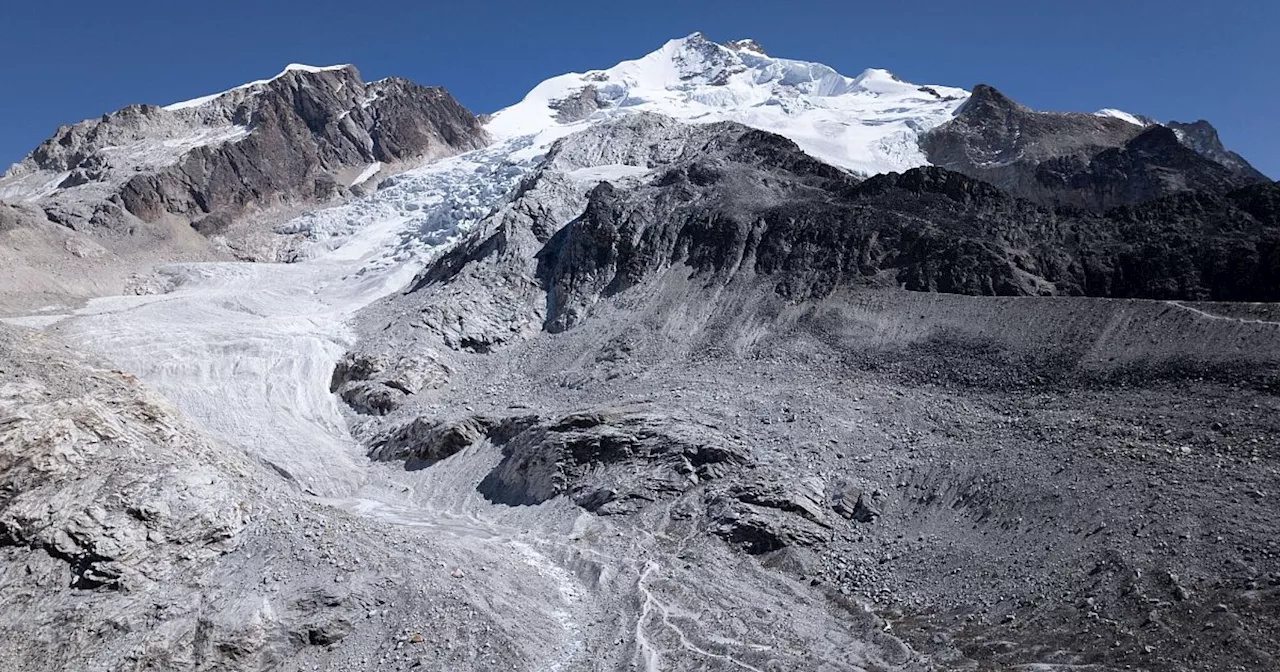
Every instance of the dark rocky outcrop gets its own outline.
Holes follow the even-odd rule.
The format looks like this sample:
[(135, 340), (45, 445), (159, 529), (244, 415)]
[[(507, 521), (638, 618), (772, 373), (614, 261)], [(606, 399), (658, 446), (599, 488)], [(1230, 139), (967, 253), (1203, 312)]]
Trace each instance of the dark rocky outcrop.
[(1053, 195), (1050, 200), (1100, 211), (1104, 211), (1116, 206), (1142, 203), (1164, 195), (1193, 191), (1224, 193), (1251, 182), (1227, 166), (1205, 157), (1180, 142), (1176, 133), (1168, 127), (1157, 125), (1150, 127), (1121, 147), (1104, 150), (1095, 155), (1086, 163), (1072, 157), (1049, 159), (1035, 169), (1035, 181)]
[(601, 514), (631, 513), (654, 501), (671, 499), (701, 483), (712, 481), (752, 463), (744, 442), (727, 434), (722, 428), (692, 419), (650, 414), (623, 408), (598, 408), (515, 427), (509, 423), (499, 439), (505, 457), (478, 487), (490, 501), (512, 505), (537, 504), (565, 494), (585, 510)]
[(1205, 119), (1190, 123), (1171, 121), (1164, 125), (1176, 132), (1180, 142), (1199, 154), (1226, 167), (1238, 176), (1259, 181), (1269, 181), (1268, 177), (1256, 169), (1238, 154), (1226, 148), (1220, 140), (1217, 130)]
[(370, 448), (369, 455), (372, 459), (380, 461), (402, 461), (409, 470), (424, 468), (453, 455), (469, 446), (482, 440), (498, 429), (501, 423), (496, 419), (473, 416), (456, 420), (436, 421), (425, 418), (418, 418), (375, 440)]
[[(1121, 208), (1102, 217), (1076, 209), (1051, 210), (1010, 196), (987, 183), (936, 167), (874, 177), (863, 182), (813, 160), (780, 137), (727, 124), (702, 157), (683, 162), (644, 186), (626, 191), (603, 183), (592, 192), (584, 214), (554, 235), (539, 254), (538, 276), (547, 291), (546, 329), (557, 332), (575, 324), (596, 300), (620, 293), (671, 267), (682, 264), (709, 283), (727, 284), (738, 278), (769, 277), (780, 295), (798, 300), (825, 297), (840, 286), (899, 286), (910, 290), (982, 295), (1077, 295), (1132, 298), (1267, 301), (1280, 300), (1280, 231), (1275, 224), (1276, 184), (1257, 185), (1223, 194), (1207, 191), (1181, 193), (1139, 206)], [(1171, 140), (1170, 130), (1157, 127), (1135, 139), (1130, 154)], [(1117, 152), (1117, 164), (1134, 158)]]
[(822, 495), (819, 484), (786, 478), (778, 473), (768, 477), (736, 483), (726, 488), (709, 490), (704, 497), (707, 508), (707, 520), (710, 531), (730, 543), (738, 545), (751, 554), (767, 553), (793, 546), (814, 546), (830, 540), (832, 525), (821, 505)]
[(597, 110), (607, 106), (607, 102), (600, 98), (598, 90), (593, 86), (586, 86), (567, 98), (552, 102), (550, 106), (557, 111), (556, 118), (558, 122), (569, 123), (585, 119)]
[(1238, 155), (1225, 149), (1212, 126), (1202, 121), (1189, 125), (1172, 122), (1166, 127), (1153, 123), (1145, 127), (1115, 117), (1091, 114), (1036, 111), (1017, 103), (990, 86), (979, 84), (951, 121), (921, 136), (921, 147), (933, 164), (987, 181), (1011, 193), (1049, 205), (1073, 205), (1101, 212), (1119, 205), (1133, 205), (1182, 191), (1208, 190), (1221, 192), (1268, 180)]
[(338, 362), (331, 377), (330, 391), (337, 394), (358, 413), (369, 415), (384, 415), (399, 407), (407, 397), (439, 386), (448, 380), (450, 371), (432, 352), (424, 352), (417, 356), (402, 355), (397, 357), (377, 356), (353, 352), (346, 355)]

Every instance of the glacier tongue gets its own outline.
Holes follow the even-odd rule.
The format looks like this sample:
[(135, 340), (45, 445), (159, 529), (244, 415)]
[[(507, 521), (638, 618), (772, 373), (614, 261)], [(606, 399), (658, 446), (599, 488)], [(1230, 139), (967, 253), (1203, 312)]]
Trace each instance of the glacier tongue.
[(530, 136), (537, 147), (605, 118), (638, 111), (653, 112), (696, 123), (734, 121), (789, 137), (812, 156), (866, 175), (901, 170), (928, 164), (916, 141), (920, 133), (946, 122), (970, 94), (963, 89), (941, 86), (920, 86), (901, 81), (885, 70), (869, 69), (852, 79), (823, 64), (769, 57), (757, 48), (718, 45), (698, 34), (669, 42), (641, 59), (623, 62), (606, 70), (566, 74), (541, 82), (519, 103), (495, 113), (485, 128), (499, 138)]
[(172, 265), (162, 270), (176, 289), (161, 295), (98, 298), (54, 327), (137, 377), (171, 400), (201, 428), (228, 443), (289, 471), (306, 489), (321, 496), (348, 497), (368, 486), (368, 464), (351, 438), (329, 383), (336, 362), (354, 339), (345, 323), (357, 310), (407, 284), (435, 252), (450, 244), (511, 190), (528, 168), (506, 162), (511, 147), (501, 144), (398, 175), (371, 196), (304, 215), (279, 227), (279, 231), (306, 236), (308, 260), (290, 264), (250, 263), (208, 263)]

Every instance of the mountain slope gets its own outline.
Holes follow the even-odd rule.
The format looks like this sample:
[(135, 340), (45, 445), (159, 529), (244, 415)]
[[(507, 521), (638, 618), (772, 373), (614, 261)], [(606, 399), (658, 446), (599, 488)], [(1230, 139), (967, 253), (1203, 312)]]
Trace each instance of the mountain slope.
[[(1100, 215), (1070, 209), (1054, 210), (1010, 196), (984, 182), (938, 168), (920, 168), (863, 180), (812, 158), (787, 139), (730, 122), (689, 126), (652, 115), (629, 115), (607, 121), (557, 143), (517, 197), (421, 275), (400, 301), (412, 308), (413, 324), (437, 330), (450, 348), (487, 350), (536, 328), (559, 333), (586, 317), (596, 302), (626, 293), (672, 268), (687, 267), (698, 281), (717, 286), (764, 280), (789, 300), (820, 300), (842, 288), (894, 287), (920, 291), (978, 295), (1081, 296), (1175, 300), (1280, 301), (1279, 186), (1267, 182), (1227, 193), (1185, 193)], [(560, 185), (569, 177), (588, 175), (582, 165), (634, 165), (625, 178), (577, 179), (578, 189)], [(525, 296), (449, 307), (453, 299), (508, 291)], [(1176, 144), (1169, 129), (1154, 127), (1129, 144), (1158, 133)], [(565, 225), (566, 213), (582, 213)]]
[(0, 199), (38, 204), (52, 220), (71, 228), (123, 230), (138, 219), (149, 224), (170, 216), (181, 218), (206, 235), (220, 234), (246, 215), (280, 206), (325, 202), (361, 189), (380, 171), (412, 162), (437, 158), (484, 146), (487, 139), (474, 116), (441, 89), (424, 87), (396, 78), (365, 84), (351, 65), (323, 68), (292, 65), (277, 76), (207, 97), (163, 107), (139, 105), (61, 129), (0, 179)]
[[(13, 669), (447, 670), (820, 669), (852, 672), (969, 669), (1274, 669), (1280, 624), (1280, 540), (1268, 499), (1280, 486), (1274, 446), (1280, 436), (1280, 313), (1274, 303), (1189, 303), (1183, 298), (1269, 298), (1276, 288), (1280, 194), (1271, 183), (1220, 193), (1185, 192), (1099, 214), (1024, 201), (989, 183), (890, 151), (963, 103), (885, 77), (843, 78), (820, 66), (768, 58), (759, 44), (686, 39), (609, 71), (567, 77), (489, 121), (490, 145), (381, 179), (366, 194), (281, 222), (270, 234), (291, 241), (289, 263), (176, 263), (161, 270), (154, 296), (115, 296), (14, 320), (52, 332), (138, 378), (74, 361), (60, 342), (33, 348), (0, 328), (0, 470), (11, 486), (0, 490), (0, 660)], [(1204, 158), (1146, 120), (1114, 110), (1062, 146), (1114, 157), (1136, 183), (1170, 177), (1137, 140)], [(0, 235), (30, 230), (91, 257), (88, 233), (29, 224), (40, 203), (0, 208)], [(203, 544), (224, 539), (221, 511), (243, 511), (226, 546)], [(220, 94), (230, 100), (264, 95), (270, 80)], [(348, 150), (325, 126), (311, 137), (338, 154)], [(192, 423), (148, 398), (138, 381), (170, 400)], [(173, 115), (217, 104), (218, 96), (173, 105)], [(306, 70), (297, 77), (342, 78), (342, 70)], [(867, 178), (868, 166), (913, 166)], [(173, 229), (204, 240), (185, 220)]]
[[(1277, 541), (1265, 506), (1234, 492), (1233, 478), (1271, 489), (1277, 473), (1251, 462), (1253, 438), (1274, 436), (1280, 367), (1276, 305), (1045, 297), (1041, 293), (1186, 297), (1188, 292), (1276, 291), (1277, 186), (1257, 185), (1224, 195), (1189, 192), (1102, 215), (1044, 208), (962, 174), (929, 167), (864, 179), (810, 157), (785, 138), (730, 122), (693, 125), (642, 113), (604, 121), (556, 143), (510, 199), (422, 272), (405, 292), (376, 302), (356, 318), (363, 337), (339, 366), (332, 385), (358, 414), (349, 415), (370, 456), (433, 484), (432, 503), (478, 496), (501, 511), (572, 506), (579, 518), (624, 529), (614, 537), (576, 537), (645, 559), (635, 572), (639, 592), (634, 657), (670, 670), (718, 665), (805, 668), (789, 656), (800, 642), (814, 664), (876, 670), (808, 640), (813, 630), (772, 623), (767, 642), (733, 632), (815, 602), (843, 606), (851, 596), (888, 621), (904, 650), (855, 630), (883, 669), (1273, 669), (1275, 559), (1257, 554)], [(749, 567), (772, 571), (772, 613), (746, 612), (740, 601), (761, 595)], [(716, 571), (726, 548), (754, 561)], [(1235, 643), (1226, 653), (1204, 651), (1219, 634)], [(646, 596), (655, 576), (671, 593)]]
[(1188, 125), (1171, 122), (1166, 126), (1111, 109), (1095, 114), (1032, 111), (989, 86), (980, 84), (951, 121), (923, 133), (920, 145), (930, 163), (987, 181), (1013, 194), (1051, 205), (1072, 205), (1102, 211), (1118, 205), (1131, 205), (1179, 192), (1203, 190), (1220, 193), (1246, 185), (1270, 182), (1238, 155), (1223, 148), (1213, 127), (1206, 122)]

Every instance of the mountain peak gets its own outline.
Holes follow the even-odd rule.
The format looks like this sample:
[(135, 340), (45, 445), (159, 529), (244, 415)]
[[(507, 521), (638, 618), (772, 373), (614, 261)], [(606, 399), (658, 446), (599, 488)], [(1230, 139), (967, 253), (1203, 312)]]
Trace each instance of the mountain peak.
[(962, 89), (940, 86), (923, 87), (902, 81), (887, 70), (871, 68), (852, 78), (824, 64), (769, 56), (757, 41), (741, 38), (721, 45), (698, 33), (671, 40), (645, 56), (604, 69), (558, 76), (540, 83), (519, 103), (496, 113), (485, 126), (497, 138), (535, 136), (552, 139), (570, 133), (575, 125), (626, 113), (651, 112), (693, 122), (735, 121), (790, 137), (813, 156), (862, 174), (899, 170), (926, 163), (914, 140), (920, 132), (944, 123), (969, 94)]
[(1012, 112), (1029, 112), (1030, 108), (1016, 102), (994, 87), (986, 84), (977, 84), (973, 89), (970, 98), (956, 111), (957, 115), (984, 115), (995, 111)]
[(759, 43), (752, 39), (743, 39), (731, 40), (721, 45), (733, 51), (750, 53), (762, 56), (768, 55), (764, 49)]
[(1208, 121), (1202, 119), (1191, 123), (1171, 121), (1166, 124), (1175, 134), (1179, 142), (1202, 156), (1226, 166), (1238, 175), (1257, 181), (1270, 181), (1270, 179), (1251, 165), (1240, 155), (1227, 149), (1223, 144), (1215, 127)]
[(297, 63), (290, 63), (281, 72), (270, 78), (252, 81), (221, 92), (171, 104), (164, 106), (164, 110), (175, 111), (198, 107), (231, 93), (240, 91), (244, 91), (269, 84), (292, 73), (315, 74), (326, 72), (349, 70), (353, 73), (358, 74), (354, 66), (350, 64), (345, 64), (326, 66), (315, 66)]

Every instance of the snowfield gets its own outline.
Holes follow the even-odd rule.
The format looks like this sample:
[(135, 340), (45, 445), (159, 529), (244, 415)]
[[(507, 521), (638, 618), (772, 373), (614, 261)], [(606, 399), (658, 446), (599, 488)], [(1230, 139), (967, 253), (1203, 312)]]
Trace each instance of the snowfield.
[[(917, 144), (919, 134), (946, 122), (970, 95), (967, 90), (944, 86), (921, 86), (902, 81), (886, 70), (868, 69), (856, 77), (844, 76), (826, 65), (766, 56), (753, 45), (737, 49), (717, 45), (696, 34), (672, 41), (641, 59), (624, 62), (606, 70), (566, 74), (541, 82), (519, 103), (495, 114), (485, 128), (500, 138), (536, 136), (535, 147), (613, 115), (639, 111), (655, 112), (693, 123), (733, 121), (788, 136), (814, 157), (865, 174), (900, 171), (928, 164)], [(567, 121), (557, 108), (579, 97), (590, 86), (600, 107), (581, 120)]]

